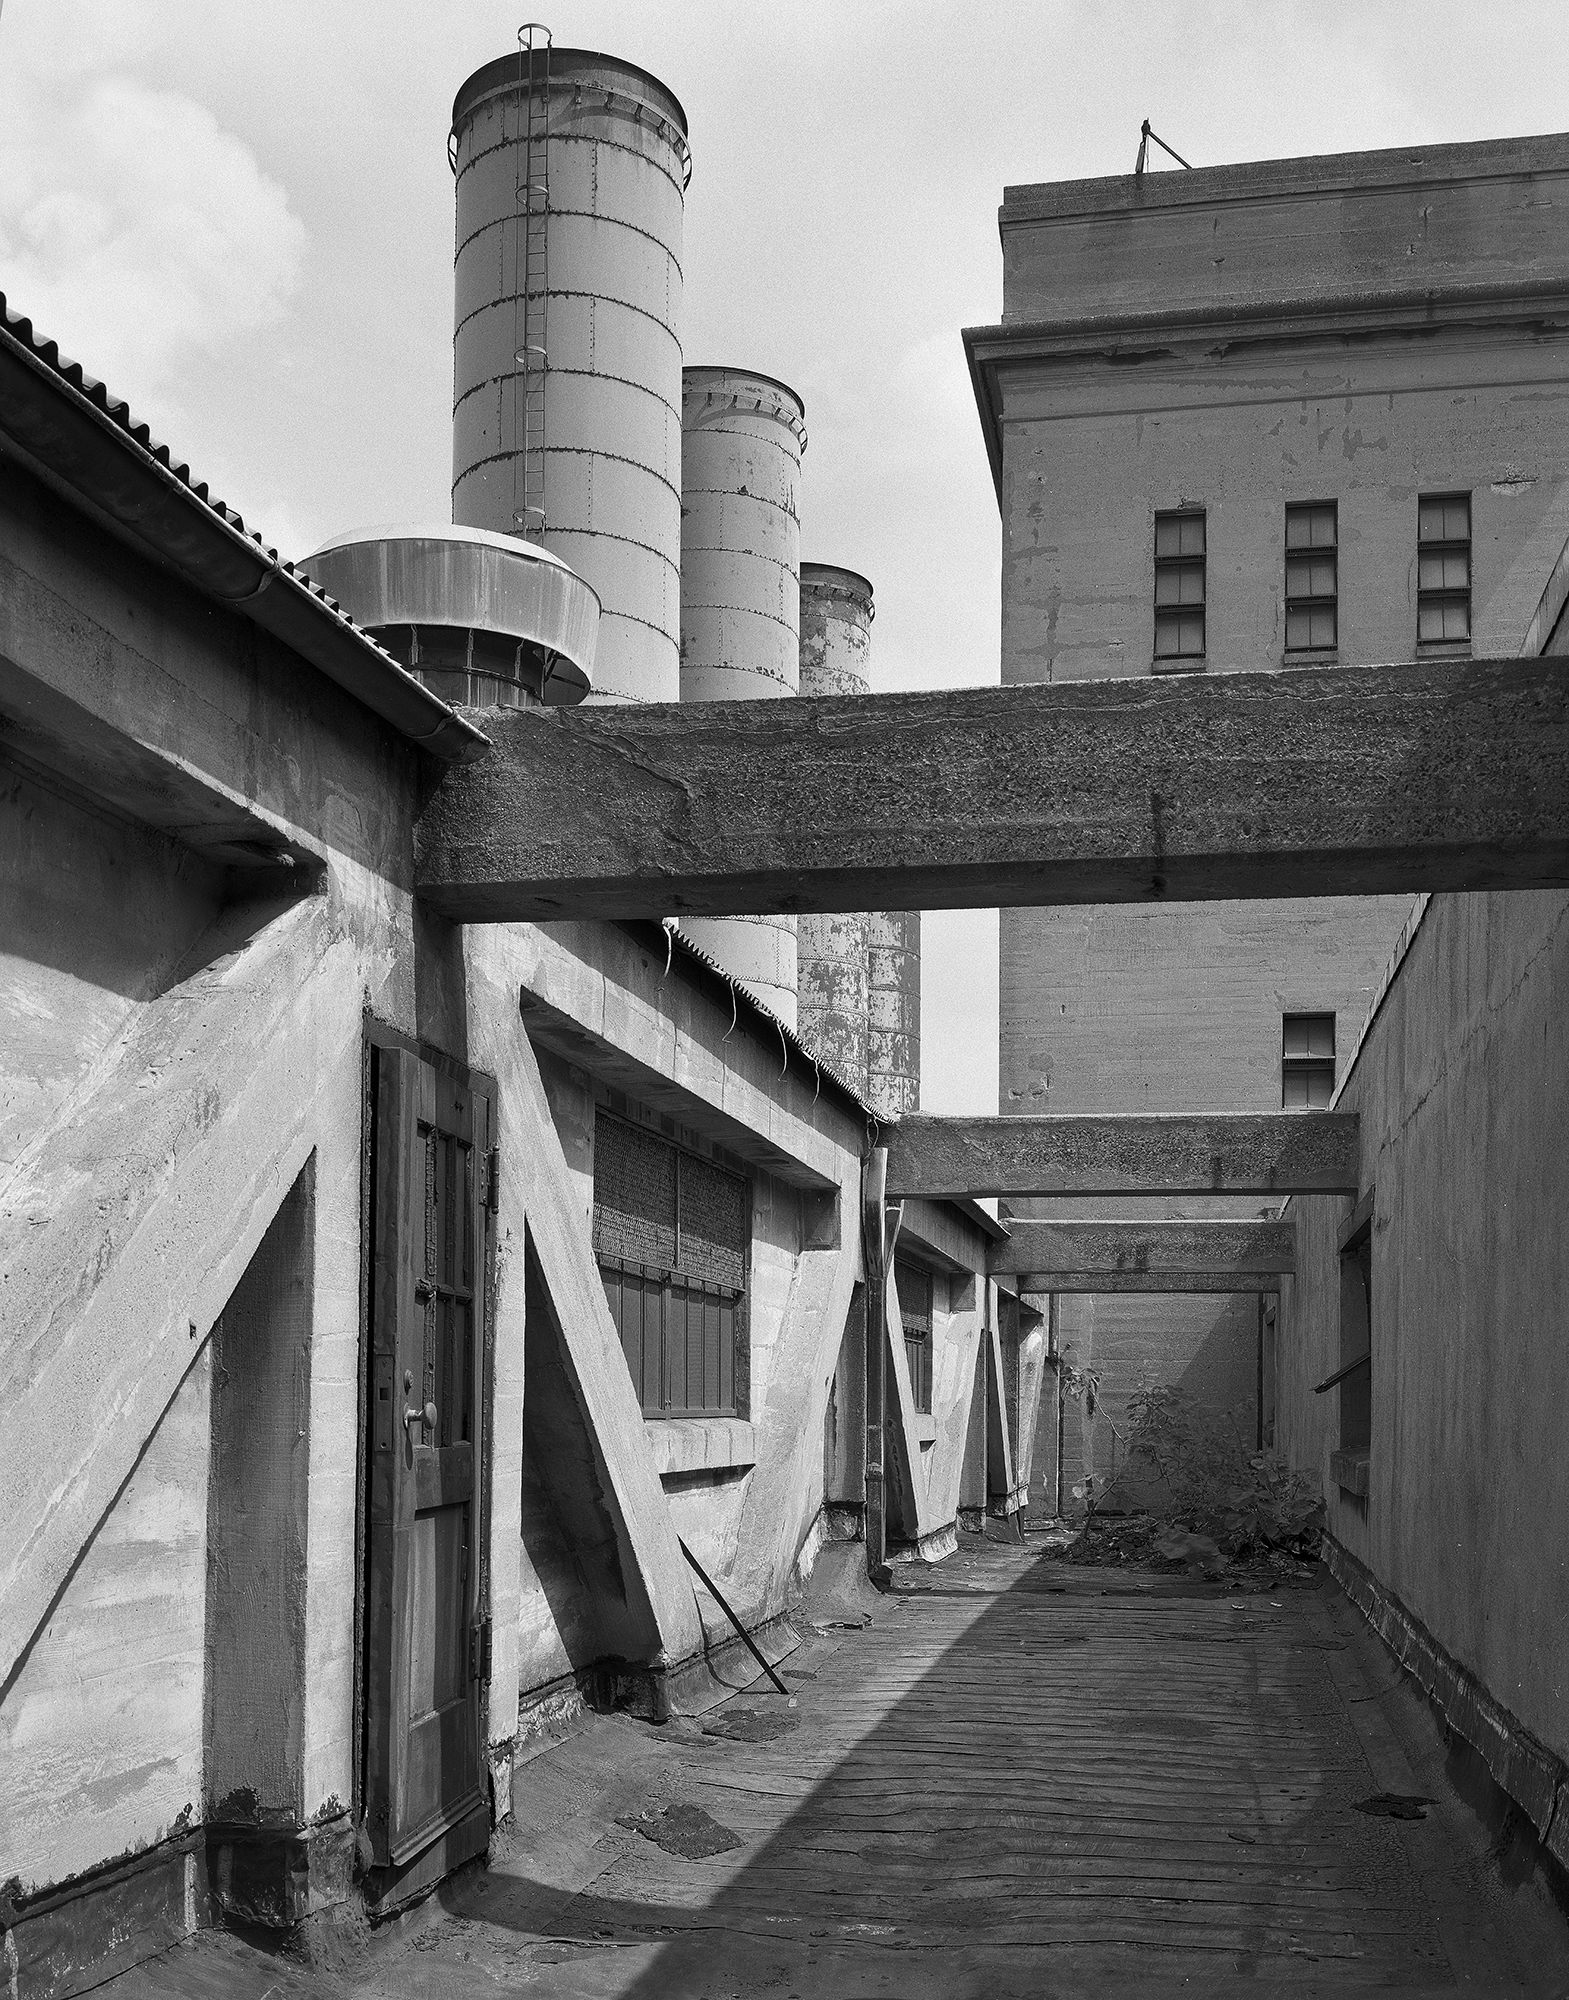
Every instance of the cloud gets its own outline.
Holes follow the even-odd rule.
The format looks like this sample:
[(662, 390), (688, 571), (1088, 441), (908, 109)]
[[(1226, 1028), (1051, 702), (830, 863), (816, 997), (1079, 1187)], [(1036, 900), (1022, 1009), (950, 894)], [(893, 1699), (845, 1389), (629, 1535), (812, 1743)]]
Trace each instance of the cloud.
[(308, 237), (283, 188), (263, 171), (251, 148), (190, 97), (158, 89), (121, 70), (92, 74), (65, 63), (36, 34), (6, 38), (6, 85), (0, 103), (0, 285), (10, 302), (87, 369), (148, 414), (179, 411), (182, 375), (194, 363), (221, 356), (234, 343), (280, 322), (299, 283)]

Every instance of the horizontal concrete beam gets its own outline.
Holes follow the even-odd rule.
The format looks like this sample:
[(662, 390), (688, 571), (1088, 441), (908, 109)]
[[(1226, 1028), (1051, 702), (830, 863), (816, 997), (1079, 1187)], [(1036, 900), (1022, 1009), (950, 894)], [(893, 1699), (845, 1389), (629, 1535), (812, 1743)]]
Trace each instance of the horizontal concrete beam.
[(1295, 1271), (1295, 1226), (1291, 1220), (1190, 1221), (1044, 1221), (1021, 1219), (1010, 1222), (1011, 1240), (994, 1246), (987, 1264), (990, 1275), (1025, 1273), (1036, 1279), (1055, 1272), (1130, 1277), (1228, 1273), (1241, 1278)]
[(1279, 1290), (1278, 1278), (1269, 1274), (1220, 1271), (1211, 1273), (1135, 1271), (1123, 1272), (1090, 1271), (1027, 1273), (1018, 1275), (1020, 1293), (1052, 1293), (1061, 1295), (1169, 1293), (1194, 1294), (1271, 1293)]
[(887, 1130), (887, 1193), (897, 1196), (1029, 1195), (1357, 1193), (1360, 1125), (1356, 1114), (1315, 1112), (1298, 1114), (908, 1118)]
[(448, 917), (467, 922), (866, 909), (1135, 902), (1556, 886), (1569, 883), (1569, 664), (1553, 659), (1507, 659), (1091, 681), (859, 697), (481, 712), (492, 755), (439, 776), (417, 829), (418, 891)]

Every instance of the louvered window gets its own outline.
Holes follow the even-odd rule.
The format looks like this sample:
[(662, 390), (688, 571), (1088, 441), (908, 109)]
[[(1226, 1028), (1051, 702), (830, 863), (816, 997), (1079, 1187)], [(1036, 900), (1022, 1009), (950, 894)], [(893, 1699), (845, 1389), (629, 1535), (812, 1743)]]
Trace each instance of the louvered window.
[(1419, 498), (1418, 585), (1418, 641), (1425, 644), (1462, 642), (1471, 637), (1471, 512), (1468, 494), (1426, 497)]
[(905, 1350), (916, 1411), (930, 1415), (932, 1404), (933, 1281), (930, 1271), (900, 1258), (895, 1265), (895, 1281), (903, 1327)]
[(1174, 662), (1202, 662), (1206, 649), (1206, 517), (1202, 509), (1155, 514), (1154, 583), (1154, 652), (1156, 667)]
[(751, 1214), (750, 1186), (745, 1179), (603, 1110), (595, 1118), (594, 1245), (613, 1318), (645, 1413), (667, 1417), (738, 1414), (736, 1346), (745, 1336)]
[(1338, 642), (1338, 522), (1335, 502), (1287, 506), (1285, 514), (1286, 622), (1285, 650), (1290, 651), (1334, 649)]

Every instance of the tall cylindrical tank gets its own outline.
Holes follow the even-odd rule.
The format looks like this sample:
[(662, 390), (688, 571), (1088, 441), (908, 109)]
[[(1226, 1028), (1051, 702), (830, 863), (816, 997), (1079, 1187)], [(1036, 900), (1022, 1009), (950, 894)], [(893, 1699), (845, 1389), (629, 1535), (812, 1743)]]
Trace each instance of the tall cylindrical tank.
[(895, 1120), (920, 1109), (920, 989), (921, 915), (920, 911), (873, 913), (868, 919), (869, 1012), (867, 1102), (878, 1117)]
[[(868, 918), (865, 912), (805, 914), (798, 919), (798, 1030), (804, 1042), (862, 1096), (867, 1090), (869, 989)], [(803, 696), (863, 695), (869, 692), (870, 630), (874, 614), (872, 586), (858, 573), (831, 565), (802, 563), (800, 575), (799, 693)]]
[[(795, 694), (799, 676), (799, 503), (801, 460), (806, 440), (803, 404), (790, 388), (755, 371), (726, 367), (685, 369), (682, 404), (681, 636), (680, 694), (683, 701), (770, 699)], [(793, 1029), (797, 1021), (797, 942), (794, 918), (775, 916), (683, 920), (683, 930)]]
[[(538, 539), (592, 586), (602, 602), (595, 697), (647, 701), (679, 698), (682, 231), (689, 160), (684, 112), (673, 94), (646, 72), (609, 56), (576, 49), (550, 49), (527, 54), (509, 55), (474, 72), (456, 96), (450, 149), (457, 185), (453, 518), (455, 523)], [(542, 522), (526, 506), (531, 478), (541, 490)]]

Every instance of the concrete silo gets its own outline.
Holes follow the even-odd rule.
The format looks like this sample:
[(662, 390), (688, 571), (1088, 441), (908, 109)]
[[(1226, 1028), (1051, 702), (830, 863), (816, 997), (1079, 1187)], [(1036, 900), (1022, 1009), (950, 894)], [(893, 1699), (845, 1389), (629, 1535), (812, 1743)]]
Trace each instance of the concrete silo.
[(450, 145), (457, 199), (453, 519), (463, 525), (529, 537), (564, 560), (595, 589), (602, 607), (596, 686), (598, 698), (673, 700), (679, 696), (682, 232), (689, 161), (684, 112), (673, 94), (646, 72), (607, 55), (541, 45), (487, 64), (456, 95)]
[(921, 915), (919, 911), (873, 913), (867, 918), (869, 1007), (867, 1103), (880, 1118), (895, 1119), (920, 1109), (920, 1007)]
[[(803, 1040), (859, 1093), (866, 1094), (868, 1074), (869, 967), (866, 912), (805, 914), (798, 919), (798, 1028)], [(868, 662), (874, 609), (871, 583), (855, 572), (827, 564), (802, 564), (800, 575), (799, 693), (804, 696), (861, 695), (869, 692)]]
[[(770, 699), (795, 694), (799, 681), (799, 491), (806, 436), (802, 402), (787, 386), (753, 371), (723, 366), (685, 369), (682, 404), (681, 636), (680, 693), (682, 701)], [(797, 944), (794, 918), (777, 916), (683, 920), (683, 932), (715, 958), (793, 1029), (797, 1019)]]

